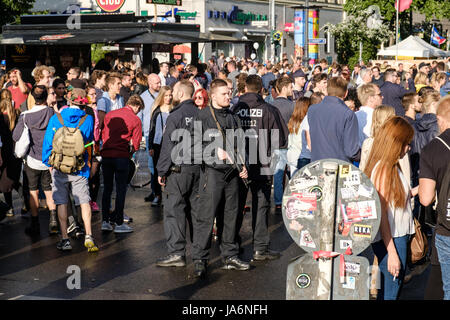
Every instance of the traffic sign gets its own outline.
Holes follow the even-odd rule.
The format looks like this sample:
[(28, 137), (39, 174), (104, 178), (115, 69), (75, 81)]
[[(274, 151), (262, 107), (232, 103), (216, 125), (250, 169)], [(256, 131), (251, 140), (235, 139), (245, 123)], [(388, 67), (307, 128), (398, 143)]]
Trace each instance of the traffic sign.
[(309, 39), (309, 44), (326, 44), (326, 38), (316, 38), (314, 39)]
[(290, 300), (369, 300), (369, 261), (364, 257), (357, 256), (372, 244), (378, 233), (381, 216), (381, 206), (378, 194), (370, 179), (352, 164), (336, 159), (325, 159), (311, 163), (297, 171), (290, 180), (285, 190), (283, 198), (283, 219), (287, 230), (292, 239), (307, 253), (288, 264), (286, 297)]

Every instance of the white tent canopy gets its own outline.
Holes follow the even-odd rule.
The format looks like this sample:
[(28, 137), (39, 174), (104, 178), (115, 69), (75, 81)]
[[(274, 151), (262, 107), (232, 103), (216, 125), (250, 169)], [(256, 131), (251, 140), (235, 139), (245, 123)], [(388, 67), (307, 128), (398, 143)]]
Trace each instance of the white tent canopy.
[(379, 56), (403, 56), (423, 58), (443, 57), (450, 56), (450, 51), (441, 50), (433, 46), (426, 42), (422, 39), (417, 36), (412, 35), (404, 40), (398, 43), (398, 54), (397, 51), (397, 46), (395, 45), (379, 50), (377, 54)]

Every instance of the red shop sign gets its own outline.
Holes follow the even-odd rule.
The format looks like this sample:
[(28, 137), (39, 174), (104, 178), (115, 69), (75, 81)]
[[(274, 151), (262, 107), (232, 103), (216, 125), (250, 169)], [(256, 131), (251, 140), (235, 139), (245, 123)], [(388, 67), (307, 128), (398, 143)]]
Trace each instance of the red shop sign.
[(124, 5), (125, 1), (126, 0), (96, 0), (97, 4), (103, 11), (108, 12), (115, 12), (119, 10)]

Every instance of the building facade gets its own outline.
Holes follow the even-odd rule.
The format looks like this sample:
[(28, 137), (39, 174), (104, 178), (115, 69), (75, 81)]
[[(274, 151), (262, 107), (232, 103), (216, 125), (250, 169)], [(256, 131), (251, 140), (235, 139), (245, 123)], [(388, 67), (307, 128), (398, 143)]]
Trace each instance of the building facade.
[[(153, 21), (157, 15), (157, 21), (173, 21), (169, 18), (174, 14), (179, 16), (182, 24), (199, 24), (201, 32), (213, 35), (224, 35), (234, 38), (233, 42), (226, 42), (199, 43), (199, 56), (204, 62), (213, 55), (217, 55), (223, 52), (227, 56), (250, 57), (253, 52), (260, 61), (271, 59), (273, 55), (280, 58), (284, 52), (289, 56), (294, 55), (294, 15), (295, 7), (304, 6), (306, 1), (281, 0), (275, 2), (275, 30), (283, 33), (282, 39), (275, 53), (271, 52), (271, 14), (268, 0), (249, 0), (245, 1), (233, 0), (181, 0), (181, 5), (177, 6), (148, 3), (152, 0), (62, 0), (50, 2), (43, 0), (36, 0), (33, 11), (47, 11), (61, 13), (69, 9), (69, 11), (74, 9), (74, 4), (80, 8), (81, 12), (101, 12), (100, 4), (118, 4), (120, 13), (127, 13), (134, 12), (138, 15)], [(309, 6), (318, 12), (318, 29), (315, 35), (316, 38), (327, 38), (327, 44), (316, 45), (318, 59), (325, 58), (331, 62), (336, 59), (334, 48), (334, 39), (326, 34), (322, 26), (329, 22), (338, 23), (342, 21), (343, 15), (342, 6), (343, 0), (309, 1)], [(255, 41), (259, 44), (258, 50), (253, 49)], [(153, 0), (155, 2), (165, 2), (162, 0)], [(173, 0), (175, 4), (180, 1)], [(189, 59), (189, 55), (185, 56)]]

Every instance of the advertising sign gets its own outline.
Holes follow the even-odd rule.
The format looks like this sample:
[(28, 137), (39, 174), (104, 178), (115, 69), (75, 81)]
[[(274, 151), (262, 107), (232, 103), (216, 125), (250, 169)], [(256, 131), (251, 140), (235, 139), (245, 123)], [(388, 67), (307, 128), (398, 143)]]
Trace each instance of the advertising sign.
[(126, 0), (96, 0), (97, 5), (100, 7), (103, 12), (107, 12), (110, 13), (119, 11), (124, 4)]

